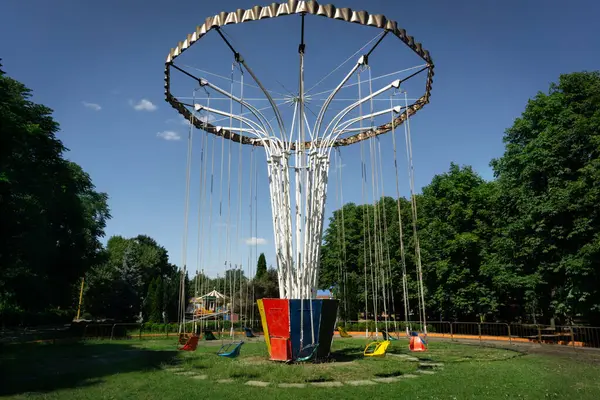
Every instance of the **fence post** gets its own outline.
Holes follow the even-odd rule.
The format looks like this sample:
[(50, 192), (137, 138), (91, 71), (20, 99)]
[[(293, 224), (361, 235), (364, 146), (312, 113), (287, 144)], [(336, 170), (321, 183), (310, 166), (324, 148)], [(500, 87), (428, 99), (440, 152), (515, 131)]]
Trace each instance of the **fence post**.
[(450, 324), (450, 329), (451, 341), (455, 340), (454, 339), (453, 334), (453, 322), (449, 322)]
[(478, 329), (479, 338), (480, 344), (482, 343), (481, 332), (481, 323), (477, 323)]
[(575, 349), (575, 343), (574, 336), (573, 327), (571, 324), (570, 328), (571, 338), (571, 342), (574, 349)]
[(541, 329), (540, 325), (536, 325), (538, 330), (538, 339), (541, 346), (542, 343), (542, 336)]
[(511, 335), (510, 324), (507, 323), (506, 325), (507, 325), (508, 334), (509, 344), (512, 345), (512, 339)]
[(114, 332), (116, 325), (117, 324), (113, 324), (111, 331), (110, 341), (111, 340), (112, 341), (114, 337)]
[(142, 335), (143, 323), (140, 323), (139, 336), (139, 340), (143, 339), (142, 338)]

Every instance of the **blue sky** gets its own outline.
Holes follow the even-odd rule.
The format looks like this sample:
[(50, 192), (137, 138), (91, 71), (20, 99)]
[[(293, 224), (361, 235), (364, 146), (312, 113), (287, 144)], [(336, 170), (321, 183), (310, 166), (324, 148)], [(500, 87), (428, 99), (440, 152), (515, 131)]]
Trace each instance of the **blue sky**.
[[(61, 1), (5, 1), (0, 18), (0, 54), (5, 72), (34, 89), (34, 100), (52, 108), (62, 128), (59, 137), (71, 151), (66, 156), (81, 165), (90, 174), (98, 190), (109, 193), (112, 218), (106, 229), (107, 236), (148, 234), (168, 249), (172, 262), (181, 265), (184, 216), (185, 172), (188, 128), (163, 98), (163, 65), (168, 52), (209, 15), (253, 6), (256, 0), (184, 1), (161, 2), (149, 0)], [(335, 5), (384, 14), (395, 20), (429, 50), (437, 67), (431, 101), (411, 122), (417, 190), (428, 183), (433, 175), (445, 172), (452, 161), (473, 166), (486, 180), (492, 177), (488, 161), (503, 154), (502, 133), (522, 111), (528, 99), (555, 81), (560, 73), (597, 69), (600, 64), (600, 37), (596, 28), (600, 4), (592, 1), (572, 1), (569, 6), (557, 1), (437, 1), (341, 0)], [(255, 176), (250, 169), (251, 148), (242, 149), (242, 190), (238, 193), (238, 147), (226, 145), (221, 159), (221, 141), (209, 137), (205, 154), (215, 149), (213, 208), (203, 205), (203, 230), (198, 234), (198, 215), (202, 133), (195, 133), (187, 263), (192, 272), (199, 264), (213, 276), (222, 272), (227, 259), (233, 264), (255, 264), (256, 252), (265, 252), (269, 264), (274, 264), (273, 236), (264, 153), (257, 147), (252, 156), (259, 166)], [(280, 92), (295, 91), (297, 64), (298, 19), (287, 17), (267, 23), (244, 24), (226, 29), (243, 50), (253, 70), (267, 82), (270, 89)], [(311, 86), (376, 34), (372, 29), (314, 18), (307, 18), (307, 85)], [(206, 37), (181, 58), (186, 63), (227, 77), (231, 72), (231, 55), (216, 36)], [(344, 201), (362, 202), (360, 179), (360, 147), (342, 149), (342, 182)], [(372, 66), (374, 76), (419, 64), (409, 51), (397, 43), (383, 48), (378, 57), (397, 57)], [(390, 134), (381, 140), (385, 194), (395, 194)], [(332, 168), (326, 214), (339, 207), (339, 186)], [(257, 177), (258, 196), (250, 208), (250, 176)], [(400, 170), (402, 195), (407, 196), (406, 168)], [(189, 96), (193, 88), (182, 83), (176, 88)], [(323, 83), (323, 91), (334, 86), (336, 79)], [(229, 83), (216, 77), (214, 82), (228, 88)], [(224, 160), (224, 173), (221, 179), (220, 160)], [(417, 85), (409, 94), (420, 95)], [(230, 182), (230, 204), (226, 182)], [(226, 177), (231, 164), (231, 179)], [(346, 72), (351, 63), (338, 72)]]

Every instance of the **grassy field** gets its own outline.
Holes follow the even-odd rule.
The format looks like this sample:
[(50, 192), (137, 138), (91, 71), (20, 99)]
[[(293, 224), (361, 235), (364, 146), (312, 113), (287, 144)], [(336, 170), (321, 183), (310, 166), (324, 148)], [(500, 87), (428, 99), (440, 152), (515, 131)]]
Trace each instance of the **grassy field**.
[[(334, 362), (318, 364), (288, 365), (266, 361), (266, 345), (261, 340), (244, 344), (241, 357), (233, 360), (221, 358), (215, 354), (220, 343), (202, 342), (196, 353), (178, 352), (173, 340), (98, 341), (74, 344), (4, 346), (0, 351), (0, 395), (15, 399), (35, 397), (44, 398), (118, 399), (123, 398), (148, 399), (194, 398), (223, 399), (289, 399), (301, 397), (305, 399), (337, 398), (348, 399), (382, 398), (389, 399), (528, 399), (561, 398), (600, 399), (600, 366), (587, 356), (585, 363), (578, 360), (575, 351), (562, 356), (544, 354), (528, 354), (509, 350), (443, 342), (431, 342), (427, 353), (409, 353), (406, 341), (393, 342), (389, 356), (378, 359), (362, 358), (363, 339), (336, 339), (333, 349)], [(248, 386), (247, 381), (269, 382), (267, 387)], [(282, 388), (279, 384), (299, 384), (305, 387)], [(333, 384), (337, 387), (318, 387)]]

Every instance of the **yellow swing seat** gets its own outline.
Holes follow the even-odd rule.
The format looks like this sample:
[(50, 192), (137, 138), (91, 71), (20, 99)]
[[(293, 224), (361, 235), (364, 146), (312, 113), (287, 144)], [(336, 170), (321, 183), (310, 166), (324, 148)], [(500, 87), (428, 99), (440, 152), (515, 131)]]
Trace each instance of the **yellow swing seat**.
[(378, 357), (385, 356), (387, 349), (392, 342), (388, 340), (383, 340), (385, 341), (380, 341), (370, 342), (365, 348), (364, 352), (364, 356), (371, 357)]
[(345, 338), (349, 338), (353, 336), (349, 334), (348, 333), (344, 327), (340, 326), (338, 326), (337, 330), (338, 330), (340, 337)]

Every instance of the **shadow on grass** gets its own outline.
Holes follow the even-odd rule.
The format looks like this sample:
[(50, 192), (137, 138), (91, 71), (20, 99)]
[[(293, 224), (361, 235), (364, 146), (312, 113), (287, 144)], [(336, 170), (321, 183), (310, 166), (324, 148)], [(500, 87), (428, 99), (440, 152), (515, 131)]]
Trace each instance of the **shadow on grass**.
[(402, 376), (405, 373), (401, 371), (392, 371), (394, 372), (380, 373), (376, 373), (374, 374), (376, 377), (385, 378)]
[(363, 355), (364, 348), (360, 346), (348, 346), (343, 348), (334, 350), (330, 355), (330, 361), (339, 362), (350, 362), (362, 359), (364, 359), (364, 353)]
[(239, 379), (254, 379), (260, 377), (260, 374), (256, 373), (248, 372), (235, 372), (230, 374), (230, 378)]
[(307, 383), (315, 383), (330, 382), (334, 381), (334, 379), (329, 377), (316, 377), (314, 378), (308, 378), (304, 380)]
[(115, 374), (148, 371), (159, 369), (164, 364), (171, 364), (175, 362), (176, 351), (167, 351), (143, 349), (128, 344), (114, 343), (87, 344), (82, 342), (66, 344), (25, 344), (4, 346), (0, 355), (0, 375), (3, 379), (0, 388), (0, 396), (37, 392), (51, 392), (60, 389), (91, 386), (104, 382), (104, 378)]

